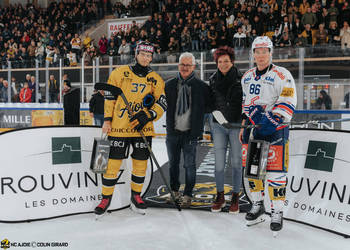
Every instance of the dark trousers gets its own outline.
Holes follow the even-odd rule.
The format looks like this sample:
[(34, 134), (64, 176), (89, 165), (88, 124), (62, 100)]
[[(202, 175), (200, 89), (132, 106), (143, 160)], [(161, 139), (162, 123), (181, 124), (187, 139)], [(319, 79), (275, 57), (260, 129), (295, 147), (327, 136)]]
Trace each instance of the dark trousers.
[(184, 195), (192, 197), (192, 191), (195, 185), (196, 181), (196, 155), (197, 139), (190, 140), (188, 134), (184, 133), (179, 135), (167, 135), (166, 140), (167, 153), (168, 153), (170, 169), (170, 186), (173, 191), (178, 191), (180, 187), (179, 176), (180, 170), (179, 166), (180, 162), (181, 151), (183, 152), (185, 173), (185, 182)]

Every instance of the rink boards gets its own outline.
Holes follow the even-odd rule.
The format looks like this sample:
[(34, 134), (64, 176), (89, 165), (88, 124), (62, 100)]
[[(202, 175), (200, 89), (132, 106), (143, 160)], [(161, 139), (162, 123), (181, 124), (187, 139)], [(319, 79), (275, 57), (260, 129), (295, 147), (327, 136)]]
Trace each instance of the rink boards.
[[(89, 170), (92, 148), (94, 137), (101, 138), (101, 128), (92, 127), (40, 127), (10, 131), (0, 135), (0, 145), (1, 159), (0, 176), (1, 180), (0, 185), (0, 222), (15, 222), (49, 218), (71, 214), (90, 212), (98, 205), (101, 199), (101, 190), (102, 184), (101, 175), (94, 174)], [(115, 190), (115, 194), (109, 209), (120, 209), (130, 205), (130, 192), (131, 160), (129, 159), (123, 162)], [(149, 162), (143, 193), (148, 188), (152, 175), (152, 166)]]
[[(345, 131), (310, 129), (291, 129), (289, 139), (290, 139), (289, 148), (289, 164), (288, 179), (284, 212), (284, 217), (296, 221), (345, 235), (350, 236), (350, 187), (349, 183), (350, 169), (350, 155), (349, 151), (350, 141), (350, 131)], [(265, 205), (267, 212), (270, 212), (269, 202), (269, 196), (265, 195)], [(250, 199), (247, 180), (245, 178), (244, 183), (246, 193)], [(274, 158), (275, 154), (270, 148), (269, 159)], [(267, 185), (264, 194), (268, 194)]]
[[(89, 169), (93, 138), (101, 136), (101, 129), (94, 127), (40, 127), (10, 131), (0, 135), (1, 166), (0, 171), (0, 201), (2, 205), (0, 209), (0, 222), (14, 222), (34, 220), (87, 212), (91, 212), (101, 199), (101, 176), (92, 173)], [(290, 156), (285, 214), (286, 218), (350, 236), (350, 215), (349, 211), (350, 197), (350, 190), (348, 178), (350, 174), (350, 155), (348, 151), (350, 139), (350, 133), (345, 131), (302, 129), (291, 129), (290, 134)], [(130, 169), (131, 163), (129, 159), (123, 163), (120, 177), (116, 186), (116, 191), (110, 209), (120, 209), (126, 207), (130, 204)], [(166, 161), (166, 157), (164, 141), (153, 142), (153, 149), (161, 152), (162, 157), (156, 153), (158, 160), (161, 158), (160, 166)], [(149, 163), (143, 194), (149, 188), (152, 177), (152, 164)], [(273, 157), (272, 151), (269, 157)]]

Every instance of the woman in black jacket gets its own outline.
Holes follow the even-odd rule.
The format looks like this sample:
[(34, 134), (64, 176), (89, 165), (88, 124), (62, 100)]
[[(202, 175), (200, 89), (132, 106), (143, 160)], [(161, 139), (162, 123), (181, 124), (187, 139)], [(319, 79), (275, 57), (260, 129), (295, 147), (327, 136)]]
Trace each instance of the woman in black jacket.
[[(211, 123), (211, 129), (215, 151), (215, 175), (217, 191), (217, 197), (211, 208), (211, 212), (219, 212), (226, 204), (224, 194), (224, 171), (226, 163), (226, 154), (230, 143), (230, 160), (228, 161), (231, 165), (232, 169), (233, 191), (231, 203), (229, 210), (230, 213), (239, 213), (238, 203), (242, 177), (241, 154), (241, 145), (238, 139), (239, 131), (239, 126), (241, 122), (242, 88), (240, 83), (242, 75), (237, 68), (233, 65), (234, 61), (234, 51), (231, 47), (225, 46), (219, 48), (214, 52), (214, 56), (218, 69), (210, 78), (210, 88), (215, 99), (214, 106), (213, 119)], [(237, 129), (230, 128), (229, 124), (238, 124)]]

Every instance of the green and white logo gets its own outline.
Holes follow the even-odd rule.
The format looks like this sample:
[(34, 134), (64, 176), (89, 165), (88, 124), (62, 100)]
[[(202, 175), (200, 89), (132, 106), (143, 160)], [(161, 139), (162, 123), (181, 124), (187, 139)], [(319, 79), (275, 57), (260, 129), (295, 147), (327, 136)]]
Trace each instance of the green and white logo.
[(305, 164), (305, 168), (324, 171), (331, 172), (332, 172), (333, 168), (333, 166), (336, 150), (337, 143), (328, 142), (322, 141), (314, 141), (310, 140), (308, 146), (307, 155)]
[(55, 165), (60, 164), (81, 163), (81, 144), (80, 137), (52, 137), (52, 164)]

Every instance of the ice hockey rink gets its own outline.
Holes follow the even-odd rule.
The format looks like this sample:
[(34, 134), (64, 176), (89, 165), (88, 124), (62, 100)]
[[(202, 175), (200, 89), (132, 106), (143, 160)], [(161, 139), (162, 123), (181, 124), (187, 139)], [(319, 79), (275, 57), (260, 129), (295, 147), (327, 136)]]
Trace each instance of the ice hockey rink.
[[(0, 223), (0, 240), (7, 239), (11, 242), (28, 242), (37, 248), (86, 250), (105, 249), (143, 249), (147, 250), (166, 249), (206, 250), (227, 249), (246, 249), (293, 250), (297, 249), (304, 250), (343, 250), (350, 249), (350, 240), (336, 234), (295, 222), (285, 220), (283, 229), (275, 239), (269, 228), (269, 218), (266, 214), (266, 222), (250, 227), (245, 226), (244, 213), (234, 215), (227, 213), (213, 213), (206, 211), (190, 209), (179, 211), (174, 208), (149, 208), (146, 215), (137, 214), (127, 208), (109, 213), (95, 221), (95, 215), (91, 213), (62, 217), (48, 220), (19, 223)], [(163, 143), (154, 143), (153, 147), (155, 154), (161, 165), (167, 160), (166, 150)], [(52, 242), (66, 243), (66, 247), (39, 247)], [(13, 249), (34, 249), (31, 247), (9, 248)]]
[[(87, 214), (71, 216), (43, 221), (14, 224), (1, 224), (1, 241), (4, 237), (13, 242), (65, 242), (69, 245), (58, 249), (91, 250), (102, 250), (143, 249), (147, 250), (184, 249), (188, 250), (245, 249), (249, 250), (256, 249), (264, 249), (275, 250), (279, 249), (290, 250), (344, 250), (349, 249), (350, 241), (341, 236), (308, 226), (293, 222), (284, 221), (284, 228), (275, 239), (269, 228), (268, 216), (264, 223), (251, 227), (246, 227), (243, 213), (236, 215), (225, 213), (212, 213), (205, 211), (184, 210), (180, 212), (175, 209), (149, 208), (146, 215), (139, 215), (127, 208), (122, 210), (110, 213), (96, 221), (93, 214)], [(24, 248), (17, 249), (34, 249), (30, 247)], [(48, 249), (52, 247), (42, 247)]]

